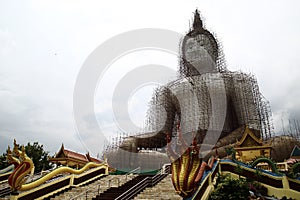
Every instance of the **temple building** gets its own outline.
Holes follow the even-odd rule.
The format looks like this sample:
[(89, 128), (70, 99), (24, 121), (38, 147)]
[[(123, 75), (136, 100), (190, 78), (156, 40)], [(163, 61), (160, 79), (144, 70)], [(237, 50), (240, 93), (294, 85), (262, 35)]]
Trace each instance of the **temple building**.
[(296, 144), (291, 154), (291, 158), (294, 159), (298, 160), (299, 162), (300, 160), (300, 149)]
[(101, 163), (101, 162), (99, 159), (91, 157), (89, 153), (85, 154), (78, 153), (64, 148), (64, 147), (63, 143), (59, 151), (56, 153), (54, 157), (49, 158), (49, 161), (56, 164), (61, 165), (77, 168), (79, 168), (83, 167), (86, 163), (90, 162)]
[(265, 157), (270, 158), (271, 148), (272, 148), (271, 144), (265, 144), (260, 137), (259, 139), (247, 125), (241, 139), (236, 143), (236, 147), (234, 148), (236, 152), (236, 159), (241, 161), (243, 162), (247, 162), (255, 160), (258, 157)]

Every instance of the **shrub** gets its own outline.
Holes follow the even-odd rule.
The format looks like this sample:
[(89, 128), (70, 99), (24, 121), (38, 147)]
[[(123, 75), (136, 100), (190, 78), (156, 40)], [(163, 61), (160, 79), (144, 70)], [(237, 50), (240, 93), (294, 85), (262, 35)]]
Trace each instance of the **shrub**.
[(228, 176), (220, 175), (217, 180), (217, 184), (215, 185), (215, 189), (210, 196), (209, 200), (222, 200), (226, 199), (231, 200), (245, 200), (247, 199), (249, 195), (249, 191), (248, 184), (246, 180), (242, 178), (238, 179), (234, 179), (227, 175)]

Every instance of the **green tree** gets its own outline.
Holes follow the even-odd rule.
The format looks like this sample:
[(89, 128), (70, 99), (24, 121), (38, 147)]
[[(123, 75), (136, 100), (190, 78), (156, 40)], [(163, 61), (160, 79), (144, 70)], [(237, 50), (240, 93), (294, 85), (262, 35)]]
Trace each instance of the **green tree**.
[(231, 146), (226, 148), (225, 149), (227, 156), (231, 156), (231, 159), (234, 161), (236, 161), (236, 156), (235, 155), (236, 151), (235, 151), (234, 147)]
[(227, 175), (223, 176), (221, 175), (217, 180), (217, 186), (216, 184), (215, 189), (211, 194), (209, 200), (222, 200), (226, 199), (237, 200), (245, 200), (248, 198), (249, 194), (249, 189), (248, 184), (246, 180), (242, 178), (240, 179), (234, 179)]
[(262, 176), (262, 172), (258, 169), (255, 170), (255, 176), (256, 180), (260, 185), (260, 183)]
[(34, 142), (33, 144), (29, 143), (25, 146), (25, 151), (27, 155), (27, 156), (31, 158), (34, 164), (35, 168), (35, 173), (37, 173), (43, 170), (47, 170), (52, 168), (52, 164), (48, 162), (49, 152), (45, 151), (43, 145), (38, 144), (38, 142)]
[[(43, 170), (51, 169), (53, 165), (48, 161), (49, 153), (50, 152), (45, 151), (43, 145), (41, 145), (37, 142), (32, 143), (34, 144), (28, 143), (25, 147), (25, 151), (28, 157), (31, 158), (34, 164), (35, 168), (35, 173), (41, 172)], [(1, 155), (0, 158), (0, 169), (2, 169), (10, 165), (6, 160), (7, 154), (8, 153), (3, 153), (2, 157)], [(21, 151), (21, 146), (19, 148)]]
[(240, 178), (241, 174), (242, 176), (243, 170), (240, 164), (238, 163), (234, 170), (238, 175), (240, 180)]
[(0, 169), (3, 169), (10, 165), (6, 159), (6, 155), (8, 154), (4, 153), (0, 156)]

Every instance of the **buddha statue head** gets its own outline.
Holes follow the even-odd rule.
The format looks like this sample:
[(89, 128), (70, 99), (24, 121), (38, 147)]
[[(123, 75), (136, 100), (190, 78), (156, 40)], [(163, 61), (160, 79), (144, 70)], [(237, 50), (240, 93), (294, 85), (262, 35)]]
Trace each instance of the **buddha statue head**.
[(194, 16), (193, 26), (192, 26), (190, 31), (186, 34), (181, 43), (181, 60), (180, 71), (181, 75), (183, 75), (187, 77), (200, 75), (206, 73), (218, 72), (216, 64), (218, 57), (219, 51), (218, 44), (216, 40), (212, 34), (203, 27), (203, 24), (199, 14), (198, 10), (196, 10)]

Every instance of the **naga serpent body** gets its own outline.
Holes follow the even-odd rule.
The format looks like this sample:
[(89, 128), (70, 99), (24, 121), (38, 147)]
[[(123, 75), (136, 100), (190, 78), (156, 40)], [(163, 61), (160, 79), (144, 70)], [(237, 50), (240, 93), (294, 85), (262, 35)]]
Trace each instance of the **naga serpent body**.
[(92, 162), (87, 163), (84, 167), (78, 170), (73, 169), (69, 167), (61, 167), (54, 170), (37, 180), (29, 183), (26, 183), (29, 174), (33, 172), (34, 168), (34, 165), (31, 159), (26, 155), (24, 146), (23, 145), (20, 152), (18, 146), (18, 145), (14, 139), (14, 148), (12, 153), (10, 150), (10, 148), (8, 148), (8, 154), (7, 159), (8, 159), (10, 163), (15, 165), (15, 169), (9, 177), (8, 182), (13, 191), (22, 191), (29, 190), (33, 188), (37, 187), (59, 174), (65, 173), (76, 174), (80, 174), (87, 170), (91, 168), (97, 167), (101, 167), (106, 168), (109, 166), (105, 163), (100, 164)]
[(171, 139), (169, 134), (167, 134), (167, 139), (168, 143), (167, 147), (167, 151), (171, 161), (172, 175), (172, 182), (175, 189), (177, 193), (181, 196), (185, 198), (192, 196), (196, 190), (202, 178), (205, 171), (212, 169), (215, 159), (214, 157), (211, 157), (207, 163), (202, 161), (199, 157), (199, 147), (195, 138), (194, 139), (191, 146), (188, 145), (184, 139), (180, 130), (179, 124), (177, 127), (179, 139), (181, 143), (180, 147), (181, 155), (180, 157), (171, 147)]

